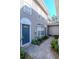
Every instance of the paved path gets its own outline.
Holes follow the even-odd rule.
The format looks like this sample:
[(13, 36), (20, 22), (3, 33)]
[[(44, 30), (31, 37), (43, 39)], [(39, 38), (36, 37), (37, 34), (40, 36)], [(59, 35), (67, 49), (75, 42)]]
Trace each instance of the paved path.
[(55, 57), (52, 51), (51, 50), (50, 46), (51, 36), (49, 39), (44, 42), (39, 46), (35, 45), (33, 47), (33, 45), (27, 48), (24, 49), (28, 52), (26, 53), (30, 54), (33, 58), (34, 59), (55, 59)]

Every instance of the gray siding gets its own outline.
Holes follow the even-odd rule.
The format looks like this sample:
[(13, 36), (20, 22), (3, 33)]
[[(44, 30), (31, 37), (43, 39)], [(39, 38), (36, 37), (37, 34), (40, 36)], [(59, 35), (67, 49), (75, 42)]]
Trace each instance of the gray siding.
[[(30, 19), (30, 20), (32, 24), (31, 28), (32, 26), (31, 31), (31, 35), (33, 40), (35, 37), (35, 33), (36, 25), (39, 24), (44, 24), (42, 25), (47, 26), (48, 23), (47, 22), (44, 18), (35, 11), (32, 9), (32, 14), (30, 15), (27, 13), (23, 12), (23, 8), (21, 8), (20, 13), (20, 19), (22, 19), (24, 17)], [(27, 6), (27, 8), (28, 8), (28, 7)]]
[(53, 26), (48, 26), (48, 34), (51, 35), (59, 35), (59, 25), (51, 25)]

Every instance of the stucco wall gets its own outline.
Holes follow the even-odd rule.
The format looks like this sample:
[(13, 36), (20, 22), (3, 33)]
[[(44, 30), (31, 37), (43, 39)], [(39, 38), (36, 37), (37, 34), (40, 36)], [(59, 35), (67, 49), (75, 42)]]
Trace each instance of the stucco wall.
[(57, 25), (51, 25), (53, 26), (48, 26), (48, 34), (51, 35), (59, 35), (59, 26)]

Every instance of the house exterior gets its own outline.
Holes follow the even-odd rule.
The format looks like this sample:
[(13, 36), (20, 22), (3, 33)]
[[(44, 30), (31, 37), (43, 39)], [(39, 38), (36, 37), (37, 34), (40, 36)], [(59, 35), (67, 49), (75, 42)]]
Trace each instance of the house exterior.
[(51, 36), (55, 35), (59, 35), (59, 21), (57, 17), (58, 16), (52, 16), (54, 17), (50, 17), (50, 21), (48, 27), (48, 35), (52, 35)]
[(56, 12), (56, 16), (54, 16), (52, 17), (49, 25), (48, 26), (48, 34), (51, 35), (59, 35), (59, 0), (55, 0), (55, 4)]
[(59, 25), (54, 25), (50, 24), (52, 25), (48, 25), (48, 34), (52, 36), (55, 35), (59, 35)]
[(59, 17), (59, 0), (55, 0), (55, 1), (56, 13), (57, 17)]
[(43, 36), (47, 35), (48, 32), (47, 31), (49, 22), (48, 18), (50, 17), (48, 17), (49, 13), (45, 5), (43, 0), (21, 0), (20, 5), (20, 30), (21, 28), (20, 33), (21, 37), (20, 35), (21, 39), (20, 38), (21, 45), (22, 47), (27, 46), (31, 43), (32, 40), (38, 38), (39, 36), (39, 38)]

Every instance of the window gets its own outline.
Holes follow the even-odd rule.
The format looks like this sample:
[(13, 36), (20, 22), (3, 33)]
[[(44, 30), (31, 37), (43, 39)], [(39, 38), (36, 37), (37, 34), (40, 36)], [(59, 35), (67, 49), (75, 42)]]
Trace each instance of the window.
[(45, 35), (45, 31), (41, 31), (41, 35), (44, 36)]
[(45, 28), (41, 26), (37, 26), (37, 37), (41, 37), (45, 35)]

